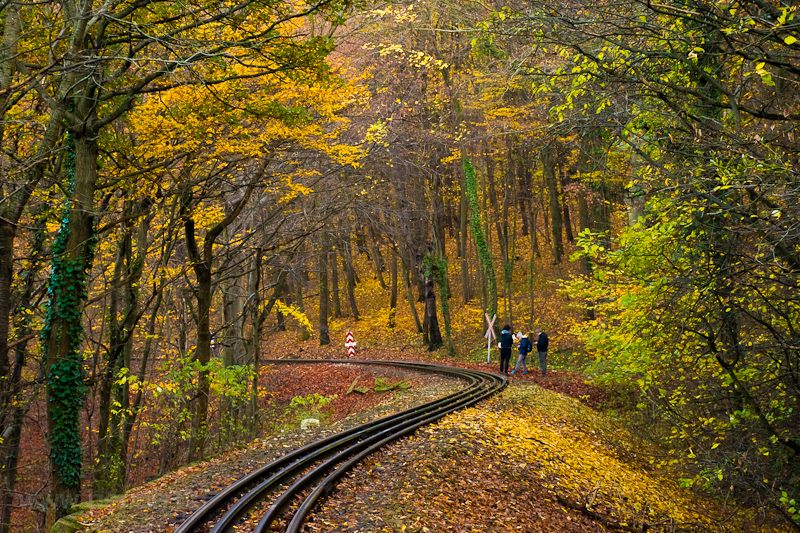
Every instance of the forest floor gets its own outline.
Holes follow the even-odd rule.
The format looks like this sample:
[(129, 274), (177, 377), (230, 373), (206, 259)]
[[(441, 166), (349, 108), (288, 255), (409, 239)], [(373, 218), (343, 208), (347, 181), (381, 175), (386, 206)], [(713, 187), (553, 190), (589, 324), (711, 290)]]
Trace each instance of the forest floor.
[[(306, 532), (453, 532), (754, 531), (782, 531), (759, 524), (757, 513), (733, 512), (696, 493), (680, 487), (675, 477), (650, 465), (660, 453), (595, 409), (605, 401), (604, 392), (577, 373), (556, 369), (543, 378), (533, 369), (526, 375), (512, 375), (507, 390), (475, 407), (460, 411), (393, 444), (356, 467), (307, 521)], [(135, 488), (106, 506), (83, 508), (75, 518), (90, 533), (170, 533), (193, 511), (237, 478), (308, 442), (374, 418), (426, 402), (461, 388), (458, 382), (449, 378), (420, 373), (410, 375), (411, 389), (386, 393), (344, 394), (356, 375), (362, 384), (369, 384), (378, 376), (394, 379), (405, 377), (386, 369), (356, 365), (299, 365), (290, 367), (276, 365), (262, 373), (262, 385), (281, 394), (277, 400), (316, 393), (329, 397), (335, 394), (325, 426), (307, 431), (287, 427), (207, 462), (190, 465)], [(421, 351), (370, 350), (360, 352), (358, 358), (444, 361)], [(324, 349), (290, 355), (298, 358), (331, 357)], [(464, 363), (456, 365), (497, 372), (497, 364)], [(249, 531), (247, 522), (238, 531)]]

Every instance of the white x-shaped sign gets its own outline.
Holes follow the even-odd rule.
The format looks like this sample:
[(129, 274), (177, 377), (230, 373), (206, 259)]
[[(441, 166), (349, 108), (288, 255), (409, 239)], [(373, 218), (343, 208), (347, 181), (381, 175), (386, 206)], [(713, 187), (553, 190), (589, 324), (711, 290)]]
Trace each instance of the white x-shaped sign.
[(487, 333), (483, 336), (489, 340), (495, 339), (496, 337), (493, 326), (497, 318), (496, 314), (490, 319), (488, 313), (485, 313), (485, 318), (487, 322), (488, 326)]

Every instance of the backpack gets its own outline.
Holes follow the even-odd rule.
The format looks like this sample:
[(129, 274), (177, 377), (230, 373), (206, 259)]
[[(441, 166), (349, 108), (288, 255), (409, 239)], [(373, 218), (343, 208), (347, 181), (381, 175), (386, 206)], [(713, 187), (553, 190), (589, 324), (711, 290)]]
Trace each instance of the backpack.
[(522, 340), (524, 340), (526, 344), (525, 347), (526, 353), (530, 353), (532, 350), (533, 346), (529, 339), (526, 338)]

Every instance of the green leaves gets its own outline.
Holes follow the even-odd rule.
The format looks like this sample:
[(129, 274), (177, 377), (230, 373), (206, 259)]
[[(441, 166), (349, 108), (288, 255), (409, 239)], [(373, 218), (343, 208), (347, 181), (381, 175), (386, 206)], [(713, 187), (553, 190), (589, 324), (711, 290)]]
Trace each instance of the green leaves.
[(489, 295), (490, 293), (488, 315), (493, 316), (497, 311), (495, 307), (497, 288), (496, 277), (492, 260), (482, 228), (481, 212), (478, 203), (477, 181), (474, 169), (467, 158), (463, 156), (462, 161), (465, 172), (465, 191), (470, 207), (470, 225), (475, 242), (482, 268), (487, 277)]

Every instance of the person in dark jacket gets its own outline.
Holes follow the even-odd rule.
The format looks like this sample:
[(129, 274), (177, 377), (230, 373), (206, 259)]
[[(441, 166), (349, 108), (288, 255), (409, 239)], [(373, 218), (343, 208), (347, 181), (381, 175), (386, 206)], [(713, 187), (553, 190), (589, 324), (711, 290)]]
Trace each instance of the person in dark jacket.
[(505, 325), (500, 334), (498, 346), (500, 350), (500, 372), (507, 375), (510, 361), (514, 337), (510, 325)]
[(524, 334), (520, 331), (517, 336), (519, 342), (518, 344), (519, 356), (514, 369), (509, 374), (514, 374), (522, 366), (522, 374), (527, 374), (526, 355), (532, 351), (533, 346), (527, 335)]
[(546, 360), (548, 348), (548, 338), (546, 334), (539, 329), (537, 329), (536, 334), (538, 338), (537, 343), (537, 350), (539, 355), (539, 359), (542, 375), (543, 377), (546, 373)]

